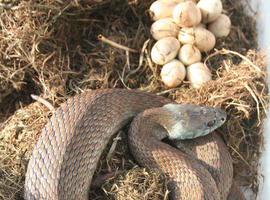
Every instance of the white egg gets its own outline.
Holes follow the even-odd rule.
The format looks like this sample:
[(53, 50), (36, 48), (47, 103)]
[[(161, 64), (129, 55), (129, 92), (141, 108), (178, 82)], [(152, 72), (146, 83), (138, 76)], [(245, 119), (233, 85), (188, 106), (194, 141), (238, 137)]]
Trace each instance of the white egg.
[(197, 47), (193, 45), (189, 44), (184, 44), (180, 49), (178, 57), (181, 62), (186, 65), (190, 65), (201, 61), (201, 53)]
[(157, 40), (161, 39), (165, 37), (177, 37), (179, 30), (180, 29), (178, 25), (174, 22), (172, 18), (164, 18), (166, 19), (162, 19), (158, 20), (152, 24), (151, 29), (151, 33), (154, 39)]
[(183, 27), (185, 28), (181, 28), (178, 35), (178, 40), (183, 44), (194, 44), (195, 42), (195, 29), (193, 28)]
[(194, 45), (202, 52), (207, 52), (213, 49), (216, 43), (216, 39), (215, 36), (211, 32), (204, 28), (198, 27), (196, 28), (195, 29), (195, 41)]
[(229, 35), (231, 27), (231, 21), (229, 17), (227, 15), (221, 14), (217, 19), (208, 25), (208, 29), (217, 37), (219, 38), (222, 37), (227, 37)]
[(163, 65), (174, 59), (177, 55), (179, 51), (180, 47), (180, 43), (176, 38), (172, 37), (167, 37), (161, 39), (156, 42), (151, 51), (151, 57), (153, 62), (159, 65)]
[(184, 44), (194, 44), (201, 52), (205, 52), (209, 51), (214, 48), (214, 47), (216, 43), (216, 39), (213, 33), (212, 33), (206, 29), (201, 27), (182, 28), (179, 32), (178, 37), (178, 39), (179, 41)]
[(189, 27), (198, 25), (201, 21), (201, 12), (194, 2), (190, 1), (185, 1), (187, 2), (179, 3), (174, 9), (173, 14), (173, 18), (174, 20), (179, 26), (184, 27)]
[[(199, 2), (197, 1), (199, 0), (170, 0), (172, 2), (174, 2), (178, 4), (179, 3), (186, 2), (187, 1), (191, 1), (195, 3)], [(161, 0), (164, 1), (168, 1), (168, 0)]]
[(154, 19), (154, 21), (165, 18), (172, 17), (172, 14), (174, 9), (177, 4), (177, 3), (171, 1), (157, 0), (158, 1), (153, 2), (150, 7), (149, 12), (150, 10), (150, 15), (153, 21)]
[(196, 26), (202, 28), (207, 28), (205, 24), (201, 23), (198, 25)]
[(186, 75), (186, 70), (184, 65), (178, 60), (175, 59), (171, 61), (163, 66), (161, 72), (161, 78), (163, 82), (167, 87), (172, 88), (179, 86), (183, 81)]
[(223, 8), (221, 0), (200, 0), (197, 5), (200, 8), (202, 16), (202, 20), (204, 23), (208, 23), (213, 21), (217, 19), (221, 14)]
[(199, 88), (206, 83), (211, 80), (212, 80), (212, 77), (211, 72), (206, 65), (200, 62), (191, 65), (187, 67), (187, 78), (189, 82), (190, 80), (191, 85), (195, 88)]

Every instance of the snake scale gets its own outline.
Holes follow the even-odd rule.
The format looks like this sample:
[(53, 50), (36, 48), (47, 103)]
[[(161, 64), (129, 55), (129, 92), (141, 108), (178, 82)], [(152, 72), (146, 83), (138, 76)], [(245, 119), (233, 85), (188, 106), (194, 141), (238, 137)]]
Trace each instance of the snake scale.
[[(152, 94), (134, 90), (116, 89), (107, 89), (81, 93), (69, 99), (58, 108), (43, 129), (40, 138), (35, 146), (27, 168), (24, 195), (26, 200), (33, 200), (42, 199), (46, 200), (87, 199), (91, 181), (101, 154), (114, 134), (133, 119), (129, 132), (129, 145), (132, 153), (140, 165), (161, 170), (169, 180), (170, 199), (194, 200), (207, 199), (212, 200), (227, 199), (232, 183), (232, 161), (224, 143), (217, 133), (207, 134), (222, 125), (226, 117), (223, 110), (192, 105), (177, 104), (166, 98)], [(178, 149), (160, 141), (167, 137), (174, 139), (196, 138), (200, 135), (206, 135), (192, 140), (173, 142)], [(238, 196), (237, 192), (231, 196)]]

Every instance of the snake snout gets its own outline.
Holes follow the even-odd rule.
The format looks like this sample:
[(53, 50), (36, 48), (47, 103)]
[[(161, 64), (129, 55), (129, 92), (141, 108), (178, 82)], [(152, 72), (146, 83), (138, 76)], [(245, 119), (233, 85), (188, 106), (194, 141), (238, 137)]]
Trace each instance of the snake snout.
[[(218, 108), (213, 108), (214, 113), (214, 117), (212, 114), (212, 120), (210, 116), (210, 122), (209, 122), (208, 122), (207, 126), (210, 128), (215, 127), (213, 128), (217, 128), (221, 126), (226, 122), (227, 118), (227, 114), (225, 110)], [(208, 124), (210, 123), (210, 125)]]
[(227, 114), (225, 110), (221, 109), (216, 109), (216, 115), (217, 119), (219, 119), (222, 123), (226, 123), (225, 122), (227, 118)]

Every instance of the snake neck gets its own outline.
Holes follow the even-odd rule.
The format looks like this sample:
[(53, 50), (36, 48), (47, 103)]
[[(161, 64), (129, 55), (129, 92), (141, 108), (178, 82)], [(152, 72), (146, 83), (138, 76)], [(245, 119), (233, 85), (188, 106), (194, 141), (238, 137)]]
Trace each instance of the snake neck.
[[(170, 197), (173, 199), (181, 199), (185, 200), (194, 199), (202, 199), (215, 200), (219, 199), (219, 194), (214, 180), (209, 172), (187, 155), (180, 151), (165, 143), (161, 140), (173, 133), (173, 131), (177, 131), (176, 128), (172, 128), (178, 120), (179, 116), (171, 114), (169, 110), (163, 107), (146, 110), (135, 117), (131, 124), (129, 131), (129, 147), (132, 154), (140, 165), (152, 169), (156, 169), (162, 172), (168, 180), (168, 188), (170, 191)], [(190, 193), (190, 187), (191, 183), (195, 187), (191, 188), (199, 193)], [(192, 170), (187, 170), (189, 168)]]
[(163, 127), (167, 132), (167, 136), (171, 139), (183, 140), (188, 139), (193, 139), (199, 137), (204, 136), (210, 133), (219, 127), (225, 122), (226, 118), (226, 114), (223, 110), (216, 108), (195, 105), (189, 104), (181, 104), (183, 105), (175, 104), (167, 104), (162, 107), (158, 108), (154, 108), (149, 110), (144, 111), (141, 117), (145, 119), (145, 121), (151, 121), (152, 123), (156, 123)]
[(155, 133), (155, 137), (160, 140), (164, 139), (166, 137), (172, 138), (173, 137), (178, 137), (176, 136), (177, 134), (179, 139), (179, 134), (182, 127), (182, 125), (181, 121), (177, 116), (173, 114), (167, 109), (163, 107), (158, 107), (160, 108), (155, 108), (146, 110), (139, 116), (144, 123), (147, 124), (146, 127), (153, 127), (153, 128), (158, 130), (159, 131), (154, 131)]

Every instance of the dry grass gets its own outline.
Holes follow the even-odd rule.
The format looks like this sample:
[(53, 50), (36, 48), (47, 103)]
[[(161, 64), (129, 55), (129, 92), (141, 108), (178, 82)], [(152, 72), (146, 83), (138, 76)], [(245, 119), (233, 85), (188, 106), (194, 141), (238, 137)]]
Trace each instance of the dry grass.
[[(240, 56), (226, 50), (225, 50), (215, 52), (215, 56), (222, 60), (222, 63), (216, 72), (216, 79), (210, 82), (199, 90), (181, 88), (169, 95), (178, 102), (190, 102), (195, 104), (210, 105), (224, 108), (227, 112), (229, 116), (226, 125), (221, 129), (234, 160), (234, 166), (235, 174), (241, 183), (246, 186), (251, 187), (257, 192), (257, 173), (258, 161), (263, 142), (263, 123), (266, 116), (266, 112), (269, 102), (268, 89), (266, 85), (266, 58), (264, 55), (254, 51), (248, 51), (247, 56), (238, 64), (232, 64), (232, 58)], [(211, 59), (206, 62), (211, 63)]]
[(0, 132), (0, 195), (0, 199), (14, 199), (21, 195), (23, 184), (24, 176), (26, 169), (27, 163), (29, 159), (32, 147), (37, 139), (39, 130), (43, 127), (46, 121), (47, 113), (46, 109), (38, 103), (34, 103), (16, 111), (13, 116), (4, 123), (4, 128)]
[(147, 200), (145, 199), (158, 200), (162, 199), (167, 200), (168, 198), (168, 191), (164, 182), (167, 182), (162, 175), (158, 172), (135, 168), (128, 171), (117, 177), (117, 179), (113, 179), (112, 181), (108, 181), (103, 187), (104, 192), (108, 195), (108, 198), (119, 200), (133, 199), (140, 200)]
[[(119, 87), (124, 88), (138, 88), (167, 96), (179, 102), (187, 102), (220, 106), (226, 109), (229, 114), (228, 123), (221, 129), (234, 159), (235, 173), (243, 185), (249, 185), (256, 193), (257, 187), (256, 183), (258, 158), (262, 144), (262, 125), (268, 103), (266, 80), (266, 64), (264, 55), (256, 51), (257, 38), (255, 28), (255, 20), (244, 13), (241, 1), (223, 0), (225, 10), (231, 17), (233, 25), (232, 32), (228, 38), (218, 40), (216, 48), (220, 49), (205, 56), (207, 65), (213, 70), (214, 79), (211, 83), (199, 90), (194, 90), (186, 83), (180, 87), (173, 90), (167, 90), (162, 84), (159, 77), (160, 68), (153, 64), (149, 58), (149, 53), (153, 40), (148, 40), (150, 23), (145, 13), (151, 2), (140, 1), (106, 0), (69, 1), (41, 0), (20, 0), (11, 5), (9, 9), (0, 9), (0, 23), (2, 29), (0, 33), (0, 198), (7, 199), (17, 199), (21, 198), (24, 179), (24, 175), (30, 152), (48, 116), (49, 111), (38, 103), (29, 104), (33, 102), (29, 95), (33, 93), (39, 95), (56, 107), (70, 96), (85, 90), (90, 89)], [(166, 185), (161, 175), (148, 171), (136, 169), (131, 172), (126, 170), (136, 167), (126, 145), (125, 134), (121, 134), (117, 145), (109, 159), (104, 155), (95, 177), (96, 182), (100, 189), (93, 188), (91, 194), (92, 199), (123, 199), (123, 195), (128, 196), (132, 199), (162, 199), (166, 199)], [(97, 39), (100, 34), (106, 37), (106, 41)], [(107, 181), (102, 187), (101, 181)]]

